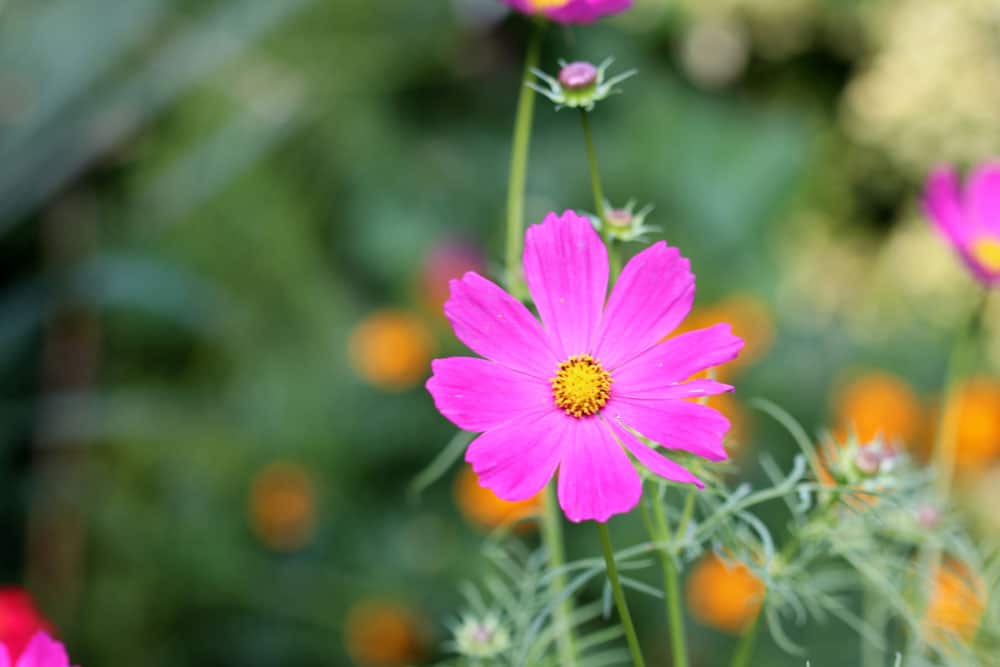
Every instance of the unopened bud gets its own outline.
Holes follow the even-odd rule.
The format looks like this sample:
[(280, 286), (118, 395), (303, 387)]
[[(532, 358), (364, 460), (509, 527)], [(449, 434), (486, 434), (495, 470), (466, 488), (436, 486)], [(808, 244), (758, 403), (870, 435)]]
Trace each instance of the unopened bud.
[(631, 211), (623, 208), (615, 209), (612, 208), (607, 210), (605, 214), (608, 224), (615, 228), (627, 229), (632, 225), (633, 219), (633, 215)]
[(937, 508), (928, 505), (920, 508), (917, 512), (917, 521), (923, 528), (932, 529), (936, 527), (940, 520), (940, 513)]
[(573, 90), (578, 90), (592, 86), (597, 82), (599, 73), (598, 68), (589, 62), (581, 61), (577, 61), (564, 65), (561, 69), (558, 76), (559, 83), (565, 88)]
[(510, 647), (510, 635), (506, 628), (502, 626), (497, 616), (490, 614), (483, 618), (466, 617), (459, 627), (455, 629), (455, 646), (460, 654), (475, 658), (487, 658), (495, 656)]
[(854, 463), (857, 469), (863, 474), (867, 476), (872, 476), (878, 473), (881, 465), (882, 460), (880, 454), (868, 446), (859, 448), (855, 456)]
[(606, 70), (614, 61), (609, 58), (597, 66), (585, 61), (578, 61), (570, 63), (560, 61), (561, 68), (556, 79), (535, 67), (531, 71), (538, 81), (527, 82), (526, 85), (555, 103), (558, 110), (563, 107), (580, 108), (590, 111), (596, 103), (619, 91), (615, 86), (635, 74), (635, 69), (605, 79)]

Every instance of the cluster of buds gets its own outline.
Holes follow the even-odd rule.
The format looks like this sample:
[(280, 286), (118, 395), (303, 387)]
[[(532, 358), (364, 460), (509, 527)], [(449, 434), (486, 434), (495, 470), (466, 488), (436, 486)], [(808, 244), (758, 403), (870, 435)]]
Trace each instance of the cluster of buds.
[(459, 654), (476, 659), (495, 657), (511, 646), (510, 634), (495, 614), (490, 613), (481, 618), (477, 618), (469, 615), (465, 616), (457, 627), (453, 628), (454, 642), (455, 649)]
[(858, 485), (864, 483), (868, 486), (877, 485), (877, 480), (890, 476), (904, 463), (905, 455), (899, 448), (879, 438), (863, 444), (852, 436), (847, 443), (828, 449), (829, 473), (838, 482), (850, 485)]
[(613, 58), (608, 58), (597, 66), (585, 61), (579, 61), (570, 63), (560, 60), (560, 70), (556, 79), (534, 67), (531, 72), (544, 86), (532, 81), (525, 84), (553, 102), (558, 110), (564, 107), (579, 108), (589, 111), (593, 109), (596, 103), (613, 94), (621, 92), (616, 85), (636, 74), (638, 70), (630, 70), (606, 79), (607, 70), (613, 62)]

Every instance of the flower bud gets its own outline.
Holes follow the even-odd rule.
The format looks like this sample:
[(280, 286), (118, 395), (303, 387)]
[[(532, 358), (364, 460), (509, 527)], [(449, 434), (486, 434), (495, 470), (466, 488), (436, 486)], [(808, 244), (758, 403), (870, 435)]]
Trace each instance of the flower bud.
[(597, 66), (583, 60), (570, 63), (559, 60), (561, 68), (556, 79), (538, 69), (530, 70), (539, 81), (526, 83), (530, 88), (543, 95), (556, 104), (557, 111), (563, 107), (578, 108), (590, 111), (597, 102), (621, 90), (614, 88), (617, 84), (634, 75), (637, 70), (630, 70), (607, 79), (604, 75), (614, 60), (609, 58)]
[(558, 81), (564, 88), (577, 91), (594, 86), (598, 79), (598, 68), (589, 62), (581, 61), (577, 61), (562, 66), (558, 76)]
[(921, 527), (928, 529), (932, 529), (937, 526), (941, 518), (939, 510), (933, 506), (928, 505), (919, 508), (917, 512), (917, 521)]
[(456, 650), (463, 655), (475, 658), (487, 658), (495, 656), (510, 647), (510, 634), (501, 624), (499, 619), (494, 614), (489, 614), (481, 619), (467, 616), (454, 632)]
[[(653, 208), (650, 204), (638, 211), (634, 211), (635, 204), (634, 200), (630, 200), (623, 208), (615, 208), (605, 201), (605, 210), (604, 217), (611, 237), (624, 242), (644, 240), (646, 235), (652, 232), (659, 231), (658, 227), (646, 225), (646, 218)], [(602, 224), (597, 216), (591, 216), (592, 221), (596, 229), (601, 230)]]
[(867, 476), (873, 476), (879, 473), (882, 461), (882, 458), (879, 452), (875, 450), (870, 446), (862, 446), (857, 451), (854, 458), (854, 464), (858, 471)]

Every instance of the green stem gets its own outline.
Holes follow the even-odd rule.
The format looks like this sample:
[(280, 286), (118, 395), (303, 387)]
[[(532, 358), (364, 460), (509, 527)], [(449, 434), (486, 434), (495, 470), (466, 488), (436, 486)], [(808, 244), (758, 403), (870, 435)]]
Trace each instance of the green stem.
[(609, 580), (612, 588), (613, 595), (626, 636), (633, 662), (635, 667), (645, 667), (638, 640), (624, 593), (620, 582), (609, 532), (606, 523), (597, 522)]
[(679, 523), (674, 538), (679, 541), (684, 539), (687, 533), (688, 525), (693, 514), (695, 495), (697, 491), (693, 486), (687, 494)]
[[(688, 663), (685, 635), (683, 607), (681, 603), (679, 577), (677, 566), (672, 554), (664, 547), (660, 554), (663, 573), (672, 653), (674, 667), (687, 667)], [(654, 502), (653, 509), (656, 520), (656, 527), (659, 539), (665, 541), (670, 539), (670, 531), (662, 503)], [(681, 539), (682, 535), (677, 535), (674, 539)]]
[(669, 527), (659, 499), (654, 497), (650, 502), (656, 515), (655, 524), (645, 503), (640, 504), (641, 514), (648, 533), (653, 541), (658, 545), (657, 552), (663, 574), (666, 611), (672, 656), (673, 667), (688, 667), (688, 662), (685, 638), (683, 609), (680, 598), (679, 575), (672, 551)]
[[(936, 469), (936, 490), (941, 510), (946, 508), (950, 494), (956, 456), (960, 384), (969, 367), (974, 351), (974, 347), (989, 293), (985, 291), (967, 320), (956, 335), (949, 356), (941, 399), (941, 416), (935, 438), (933, 453), (933, 462)], [(929, 602), (936, 571), (939, 567), (942, 559), (941, 545), (929, 540), (920, 550), (920, 580), (926, 583), (920, 589), (920, 604), (925, 607)], [(918, 632), (908, 648), (908, 655), (919, 655), (924, 654), (926, 647), (924, 638)]]
[(614, 283), (621, 269), (621, 259), (610, 232), (604, 204), (605, 201), (589, 118), (589, 112), (581, 107), (581, 121), (585, 142), (595, 210), (601, 224), (602, 236), (609, 253), (610, 269), (610, 283)]
[[(565, 563), (565, 556), (560, 515), (555, 490), (555, 481), (547, 485), (544, 498), (542, 520), (542, 538), (548, 554), (550, 569), (561, 572), (553, 578), (551, 589), (554, 597), (561, 596), (566, 587), (566, 576), (561, 571)], [(554, 610), (554, 622), (556, 629), (559, 664), (568, 667), (574, 667), (577, 663), (574, 642), (570, 620), (572, 613), (572, 600), (568, 597)]]
[(508, 288), (517, 298), (523, 298), (527, 294), (523, 279), (521, 264), (521, 254), (523, 239), (525, 186), (535, 98), (535, 93), (526, 84), (531, 81), (531, 69), (538, 66), (545, 23), (539, 21), (534, 28), (527, 48), (514, 125), (513, 142), (509, 172), (506, 219), (506, 279)]
[[(883, 599), (871, 585), (866, 583), (862, 591), (862, 605), (863, 619), (866, 625), (884, 635), (885, 627), (886, 607)], [(878, 645), (869, 641), (861, 641), (861, 667), (878, 667), (884, 664), (884, 652)]]
[(763, 606), (755, 617), (750, 626), (744, 631), (730, 665), (732, 667), (748, 667), (755, 647), (756, 639), (758, 635)]
[(942, 395), (941, 417), (935, 440), (934, 455), (934, 462), (937, 469), (937, 493), (942, 506), (947, 503), (954, 471), (960, 403), (959, 398), (960, 383), (969, 366), (970, 359), (973, 355), (976, 338), (986, 304), (988, 293), (984, 292), (983, 296), (974, 309), (965, 325), (956, 336), (949, 358)]

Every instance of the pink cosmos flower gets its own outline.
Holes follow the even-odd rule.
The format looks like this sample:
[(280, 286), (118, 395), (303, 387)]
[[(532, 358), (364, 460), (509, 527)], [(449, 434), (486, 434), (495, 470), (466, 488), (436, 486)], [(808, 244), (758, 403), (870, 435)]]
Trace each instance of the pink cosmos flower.
[(523, 262), (526, 281), (541, 318), (541, 325), (524, 305), (493, 283), (473, 272), (451, 282), (451, 298), (444, 306), (458, 339), (484, 358), (456, 357), (435, 360), (427, 386), (440, 413), (464, 430), (483, 432), (469, 447), (466, 456), (482, 484), (504, 500), (517, 501), (533, 497), (558, 470), (558, 500), (570, 521), (605, 520), (634, 508), (641, 495), (642, 481), (626, 451), (650, 470), (666, 479), (703, 486), (695, 476), (639, 439), (637, 433), (670, 449), (684, 450), (716, 462), (727, 457), (722, 441), (730, 422), (712, 408), (685, 399), (732, 391), (732, 387), (708, 379), (687, 380), (693, 374), (736, 357), (743, 343), (723, 324), (662, 340), (688, 315), (694, 296), (694, 278), (679, 251), (660, 241), (638, 254), (626, 265), (608, 299), (608, 251), (587, 219), (567, 210), (561, 217), (553, 213), (527, 231)]
[(925, 209), (937, 227), (949, 241), (979, 281), (988, 287), (1000, 285), (1000, 160), (993, 160), (982, 164), (974, 170), (963, 190), (959, 187), (959, 178), (955, 170), (946, 166), (935, 169), (928, 178), (923, 201)]
[(39, 630), (52, 631), (51, 626), (38, 610), (31, 595), (22, 588), (14, 586), (0, 587), (0, 645), (5, 645), (10, 653), (10, 657), (16, 660), (32, 638)]
[(505, 4), (522, 13), (533, 15), (538, 14), (558, 23), (570, 23), (579, 24), (590, 23), (605, 16), (622, 12), (630, 8), (633, 0), (502, 0)]
[(43, 631), (39, 631), (33, 637), (15, 663), (12, 659), (5, 645), (0, 644), (0, 667), (70, 667), (68, 656), (63, 645), (59, 642), (53, 639)]

